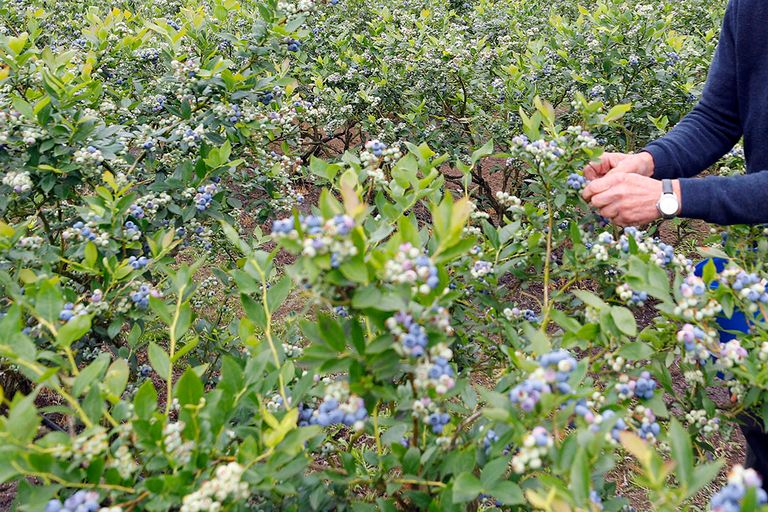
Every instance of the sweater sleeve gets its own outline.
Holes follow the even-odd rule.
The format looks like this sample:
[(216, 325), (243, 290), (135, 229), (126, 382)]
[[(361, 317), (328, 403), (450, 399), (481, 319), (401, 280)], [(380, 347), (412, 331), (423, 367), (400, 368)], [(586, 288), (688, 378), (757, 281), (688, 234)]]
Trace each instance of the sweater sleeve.
[(698, 174), (711, 166), (737, 143), (742, 134), (737, 96), (736, 65), (737, 60), (735, 41), (736, 0), (731, 0), (727, 8), (719, 42), (700, 101), (692, 111), (687, 115), (665, 136), (647, 146), (645, 150), (653, 156), (655, 168), (654, 179), (691, 177)]
[(680, 217), (701, 219), (719, 225), (768, 223), (768, 169), (744, 175), (722, 177), (718, 176), (710, 176), (702, 178), (680, 178), (681, 208)]

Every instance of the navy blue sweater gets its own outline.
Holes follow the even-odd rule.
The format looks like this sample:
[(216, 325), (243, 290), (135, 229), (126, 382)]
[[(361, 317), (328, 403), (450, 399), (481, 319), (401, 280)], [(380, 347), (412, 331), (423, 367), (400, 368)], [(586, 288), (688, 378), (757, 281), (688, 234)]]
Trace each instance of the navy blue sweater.
[[(718, 46), (701, 99), (697, 106), (666, 135), (644, 148), (653, 155), (655, 163), (654, 178), (680, 178), (682, 217), (703, 219), (720, 225), (768, 223), (768, 0), (730, 0), (726, 13)], [(743, 135), (748, 174), (739, 176), (692, 178), (712, 165), (735, 145)]]

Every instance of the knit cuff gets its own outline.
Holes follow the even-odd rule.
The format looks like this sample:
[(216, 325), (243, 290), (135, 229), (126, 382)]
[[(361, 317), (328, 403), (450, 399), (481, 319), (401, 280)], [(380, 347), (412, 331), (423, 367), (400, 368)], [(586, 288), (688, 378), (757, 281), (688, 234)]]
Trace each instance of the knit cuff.
[(673, 162), (665, 148), (657, 142), (652, 142), (645, 147), (643, 151), (650, 153), (654, 161), (654, 171), (652, 177), (656, 179), (674, 178), (676, 175)]
[(681, 209), (680, 216), (687, 218), (701, 219), (705, 220), (710, 218), (710, 210), (712, 199), (712, 183), (707, 180), (699, 178), (679, 178), (681, 196), (679, 200), (681, 204)]

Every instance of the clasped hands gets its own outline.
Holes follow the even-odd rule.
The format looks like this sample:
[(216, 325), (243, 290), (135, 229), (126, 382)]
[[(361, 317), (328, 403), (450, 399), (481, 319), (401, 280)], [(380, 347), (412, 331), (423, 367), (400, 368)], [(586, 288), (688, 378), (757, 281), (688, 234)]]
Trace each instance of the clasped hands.
[[(649, 153), (643, 152), (638, 154), (606, 153), (602, 155), (600, 161), (588, 165), (584, 170), (584, 177), (591, 182), (582, 191), (583, 198), (599, 211), (600, 215), (611, 220), (615, 224), (621, 226), (635, 226), (647, 224), (661, 216), (656, 206), (662, 192), (662, 182), (652, 178), (654, 167), (653, 156)], [(674, 181), (673, 185), (678, 198), (680, 198), (679, 182)]]

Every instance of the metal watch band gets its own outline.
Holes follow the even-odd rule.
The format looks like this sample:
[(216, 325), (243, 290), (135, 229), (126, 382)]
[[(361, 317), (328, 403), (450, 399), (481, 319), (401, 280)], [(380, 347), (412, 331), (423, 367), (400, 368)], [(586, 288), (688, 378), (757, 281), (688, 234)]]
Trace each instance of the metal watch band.
[(662, 192), (665, 194), (674, 194), (673, 184), (671, 179), (663, 179), (662, 182)]

